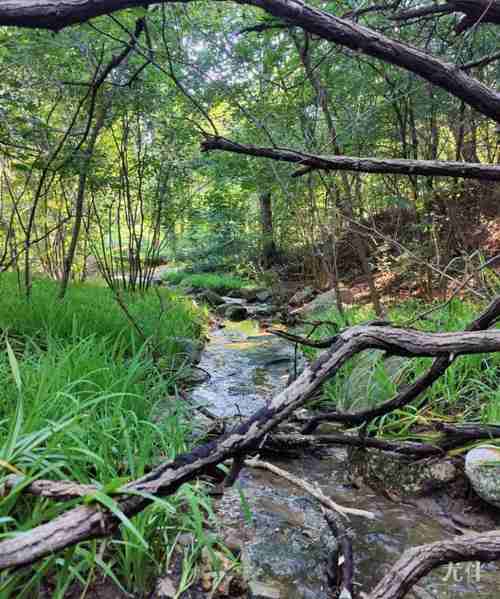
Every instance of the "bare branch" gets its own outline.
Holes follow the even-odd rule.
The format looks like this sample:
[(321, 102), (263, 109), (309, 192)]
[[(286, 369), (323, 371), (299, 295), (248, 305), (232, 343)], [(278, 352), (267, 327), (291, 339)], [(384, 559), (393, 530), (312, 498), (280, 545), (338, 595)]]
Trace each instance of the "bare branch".
[(416, 160), (406, 159), (383, 159), (368, 157), (356, 157), (329, 155), (317, 155), (286, 148), (271, 148), (240, 144), (221, 137), (209, 137), (201, 143), (202, 151), (209, 151), (218, 150), (258, 157), (270, 158), (274, 160), (299, 164), (306, 167), (295, 172), (292, 176), (300, 176), (313, 169), (329, 171), (348, 171), (384, 174), (388, 173), (409, 176), (421, 175), (426, 176), (438, 176), (495, 181), (500, 181), (500, 166), (486, 164), (449, 161)]

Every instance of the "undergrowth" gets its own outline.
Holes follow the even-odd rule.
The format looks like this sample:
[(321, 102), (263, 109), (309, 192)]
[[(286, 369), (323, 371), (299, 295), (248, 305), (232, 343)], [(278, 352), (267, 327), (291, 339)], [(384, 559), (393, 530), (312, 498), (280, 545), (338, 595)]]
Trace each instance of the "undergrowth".
[(190, 273), (186, 271), (180, 270), (165, 273), (164, 278), (168, 283), (175, 285), (181, 285), (184, 287), (191, 287), (195, 289), (208, 289), (213, 290), (219, 293), (225, 293), (234, 290), (251, 287), (252, 285), (250, 281), (241, 277), (235, 275), (220, 273)]
[(119, 532), (110, 538), (85, 542), (36, 562), (33, 566), (0, 574), (0, 597), (85, 597), (99, 581), (109, 581), (126, 596), (142, 597), (149, 594), (157, 576), (167, 569), (179, 533), (191, 531), (193, 542), (184, 552), (182, 583), (185, 588), (193, 582), (197, 561), (204, 546), (211, 550), (217, 540), (205, 532), (207, 523), (213, 519), (210, 500), (200, 484), (184, 485), (175, 496), (158, 500), (129, 521), (118, 509), (112, 495), (125, 483), (143, 475), (156, 464), (190, 449), (192, 442), (190, 418), (185, 403), (176, 396), (177, 369), (159, 367), (150, 350), (150, 337), (155, 339), (155, 348), (162, 347), (162, 357), (174, 363), (176, 355), (175, 337), (197, 338), (203, 330), (204, 315), (187, 300), (162, 291), (161, 307), (156, 292), (126, 297), (126, 305), (148, 337), (147, 342), (138, 335), (108, 290), (102, 287), (73, 286), (63, 303), (56, 299), (56, 286), (47, 281), (36, 281), (30, 303), (19, 294), (13, 277), (3, 275), (0, 279), (2, 293), (0, 303), (0, 385), (2, 389), (0, 408), (0, 487), (11, 474), (23, 476), (22, 483), (0, 498), (0, 538), (4, 539), (53, 519), (82, 500), (65, 502), (38, 498), (20, 493), (24, 485), (39, 478), (68, 479), (79, 483), (97, 485), (100, 491), (84, 500), (110, 506), (122, 521)]
[[(471, 355), (458, 357), (441, 378), (409, 405), (375, 420), (371, 425), (371, 430), (392, 437), (423, 439), (419, 431), (436, 421), (461, 422), (500, 423), (500, 394), (499, 390), (500, 364), (500, 353)], [(393, 397), (401, 386), (411, 383), (425, 373), (433, 361), (429, 358), (406, 359), (395, 356), (386, 356), (384, 352), (377, 350), (369, 350), (352, 358), (325, 387), (320, 403), (322, 408), (355, 411), (373, 407)], [(444, 308), (431, 313), (411, 326), (418, 329), (433, 332), (460, 331), (476, 318), (482, 308), (470, 302), (457, 299)], [(387, 319), (396, 326), (406, 326), (415, 316), (430, 306), (417, 301), (407, 301), (404, 305), (390, 308)], [(357, 306), (347, 309), (346, 314), (349, 325), (365, 322), (375, 318), (373, 311), (367, 306)], [(347, 325), (337, 310), (331, 310), (317, 316), (318, 319), (334, 322), (340, 330)], [(313, 334), (314, 339), (334, 334), (334, 327), (324, 326)], [(311, 356), (316, 352), (309, 349), (305, 351)]]

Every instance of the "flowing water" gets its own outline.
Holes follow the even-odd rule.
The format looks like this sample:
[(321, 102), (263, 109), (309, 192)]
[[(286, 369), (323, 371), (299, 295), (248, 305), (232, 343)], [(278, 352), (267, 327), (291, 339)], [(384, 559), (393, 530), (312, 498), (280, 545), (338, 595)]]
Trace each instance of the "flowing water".
[[(325, 565), (330, 535), (316, 504), (309, 496), (289, 483), (268, 472), (245, 469), (240, 476), (239, 487), (224, 496), (218, 507), (224, 530), (229, 530), (243, 541), (242, 563), (249, 577), (256, 582), (251, 587), (251, 596), (257, 598), (278, 597), (293, 599), (332, 597), (326, 583)], [(307, 455), (294, 459), (272, 461), (276, 464), (311, 482), (317, 483), (325, 493), (341, 504), (372, 511), (376, 518), (372, 520), (352, 516), (348, 525), (352, 533), (355, 561), (355, 580), (361, 590), (369, 591), (406, 548), (443, 539), (453, 535), (441, 523), (408, 505), (395, 503), (365, 487), (360, 490), (353, 487), (348, 476), (349, 467), (346, 452), (340, 448), (330, 450), (326, 456), (318, 457)], [(257, 410), (275, 393), (286, 385), (294, 354), (293, 348), (287, 342), (260, 330), (257, 322), (247, 321), (240, 323), (226, 323), (225, 327), (213, 331), (199, 366), (211, 373), (211, 379), (193, 390), (193, 400), (232, 422)], [(495, 565), (475, 563), (441, 567), (425, 578), (408, 596), (418, 599), (451, 599), (457, 597), (468, 599), (500, 599), (500, 573)]]

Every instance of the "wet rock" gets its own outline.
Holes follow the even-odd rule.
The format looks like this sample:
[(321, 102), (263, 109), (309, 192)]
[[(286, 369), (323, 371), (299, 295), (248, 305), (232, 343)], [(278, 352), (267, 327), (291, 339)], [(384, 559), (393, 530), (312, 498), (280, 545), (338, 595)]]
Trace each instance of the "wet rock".
[(467, 453), (465, 463), (465, 471), (468, 478), (477, 494), (484, 500), (494, 506), (500, 509), (500, 448), (492, 445), (482, 445), (471, 450)]
[(215, 312), (218, 316), (223, 317), (225, 317), (226, 313), (226, 310), (234, 304), (231, 304), (225, 303), (216, 307)]
[(258, 302), (264, 303), (269, 302), (272, 298), (272, 293), (270, 290), (264, 289), (256, 293), (256, 298)]
[(273, 307), (269, 305), (259, 306), (253, 307), (249, 309), (249, 313), (252, 317), (257, 319), (268, 318), (272, 317), (274, 312)]
[(296, 292), (289, 301), (289, 305), (294, 307), (302, 305), (312, 300), (314, 296), (314, 288), (308, 286), (303, 289)]
[(241, 297), (240, 293), (240, 289), (232, 289), (234, 290), (231, 290), (227, 293), (227, 297), (233, 298), (237, 298)]
[(210, 377), (208, 373), (203, 370), (196, 368), (188, 368), (180, 374), (180, 378), (183, 383), (187, 385), (198, 385), (207, 381)]
[(170, 577), (159, 578), (154, 591), (154, 595), (155, 599), (162, 599), (173, 598), (176, 596), (177, 592), (176, 586), (173, 581)]
[(208, 289), (202, 292), (198, 295), (199, 299), (206, 302), (212, 306), (217, 306), (221, 305), (225, 303), (223, 298), (219, 294), (212, 290)]
[(280, 588), (280, 586), (276, 585), (265, 584), (257, 581), (250, 581), (249, 586), (249, 599), (279, 599), (285, 596), (283, 594), (283, 589)]
[[(310, 315), (337, 307), (336, 294), (333, 289), (319, 295), (313, 300), (300, 308), (298, 308), (292, 312), (293, 314)], [(350, 304), (354, 303), (354, 298), (349, 289), (341, 289), (340, 291), (342, 302), (346, 304)]]
[(265, 290), (256, 288), (255, 288), (243, 288), (238, 291), (238, 295), (231, 297), (239, 297), (245, 300), (250, 303), (257, 301), (257, 294)]
[(200, 361), (202, 352), (205, 344), (201, 341), (183, 337), (174, 337), (173, 341), (176, 345), (179, 353), (186, 357), (191, 363), (196, 364)]
[(216, 508), (221, 518), (221, 525), (224, 531), (233, 530), (242, 540), (242, 550), (240, 558), (244, 578), (248, 581), (249, 597), (263, 599), (326, 599), (332, 596), (327, 581), (327, 557), (337, 550), (337, 543), (326, 524), (317, 502), (298, 488), (269, 473), (258, 471), (243, 471), (239, 481), (248, 507), (244, 510), (237, 489), (230, 489), (220, 501)]
[(366, 484), (376, 490), (394, 497), (407, 498), (426, 495), (445, 487), (460, 477), (460, 470), (453, 458), (436, 459), (416, 461), (395, 453), (361, 449), (349, 449), (351, 475), (355, 479), (359, 477)]
[(244, 320), (248, 317), (248, 311), (244, 306), (240, 305), (230, 305), (225, 311), (225, 316), (230, 320), (238, 322)]

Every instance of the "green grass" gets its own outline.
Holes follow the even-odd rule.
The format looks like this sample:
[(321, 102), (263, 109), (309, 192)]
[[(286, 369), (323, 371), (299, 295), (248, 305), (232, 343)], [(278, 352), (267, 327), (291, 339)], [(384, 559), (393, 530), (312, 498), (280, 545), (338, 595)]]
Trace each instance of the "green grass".
[[(149, 348), (151, 344), (140, 339), (109, 292), (102, 287), (80, 286), (71, 288), (64, 302), (56, 301), (56, 286), (46, 281), (36, 281), (30, 303), (18, 294), (13, 277), (2, 275), (0, 309), (0, 383), (3, 395), (0, 404), (0, 485), (12, 472), (22, 472), (28, 482), (39, 478), (64, 479), (100, 485), (103, 490), (96, 498), (99, 503), (113, 502), (112, 489), (143, 475), (154, 465), (189, 449), (192, 443), (190, 418), (185, 402), (178, 400), (175, 392), (178, 369), (163, 366), (176, 361), (176, 347), (169, 343), (171, 335), (196, 339), (203, 330), (204, 315), (187, 300), (165, 292), (161, 311), (156, 293), (126, 297), (127, 307), (139, 320), (147, 336), (155, 339), (155, 348), (162, 348), (162, 360), (153, 360)], [(211, 548), (216, 541), (204, 532), (204, 524), (213, 518), (209, 498), (199, 485), (184, 485), (174, 497), (157, 501), (141, 513), (120, 526), (119, 532), (108, 539), (85, 542), (16, 572), (5, 572), (0, 575), (0, 597), (34, 597), (44, 595), (62, 599), (72, 584), (80, 588), (78, 596), (104, 577), (134, 596), (146, 596), (157, 576), (165, 570), (178, 534), (185, 531), (193, 533), (194, 544), (186, 553), (184, 578), (187, 584), (192, 580), (197, 559), (203, 547)], [(0, 539), (29, 529), (53, 518), (78, 501), (65, 503), (24, 495), (16, 488), (0, 499)]]
[[(494, 354), (481, 354), (459, 357), (440, 379), (410, 405), (375, 421), (372, 426), (380, 433), (405, 438), (414, 436), (417, 425), (428, 425), (434, 421), (442, 419), (459, 422), (500, 423), (500, 353)], [(410, 383), (425, 373), (433, 361), (429, 358), (400, 360), (383, 356), (382, 352), (365, 352), (350, 360), (326, 386), (320, 403), (327, 409), (334, 405), (341, 410), (352, 411), (373, 407), (391, 398), (402, 385)], [(482, 308), (467, 301), (455, 300), (447, 307), (428, 315), (425, 320), (414, 323), (413, 327), (432, 332), (439, 332), (463, 330), (480, 312)], [(429, 307), (416, 300), (389, 309), (388, 319), (396, 325), (403, 326), (417, 314)], [(347, 312), (348, 321), (352, 325), (376, 318), (370, 308), (363, 306), (350, 308)], [(332, 310), (317, 317), (336, 322), (340, 329), (346, 326), (337, 311)], [(317, 338), (333, 333), (325, 328), (312, 336)], [(314, 351), (307, 350), (310, 356)]]
[[(74, 285), (69, 288), (63, 302), (57, 299), (57, 285), (47, 280), (34, 280), (31, 302), (19, 293), (16, 278), (10, 274), (1, 274), (0, 279), (0, 331), (7, 331), (10, 335), (38, 338), (50, 337), (71, 341), (93, 335), (100, 339), (107, 339), (121, 349), (131, 354), (135, 354), (145, 341), (134, 328), (109, 289), (98, 285)], [(123, 302), (145, 336), (158, 348), (165, 360), (181, 349), (176, 339), (181, 337), (195, 339), (199, 337), (204, 324), (206, 315), (187, 298), (163, 289), (154, 292), (122, 294)]]
[(213, 290), (219, 293), (226, 293), (230, 291), (245, 288), (252, 287), (251, 283), (246, 279), (238, 276), (223, 273), (219, 274), (211, 273), (191, 273), (184, 271), (166, 272), (164, 278), (169, 283), (175, 285), (181, 285), (184, 287), (192, 287), (196, 289), (208, 289)]

